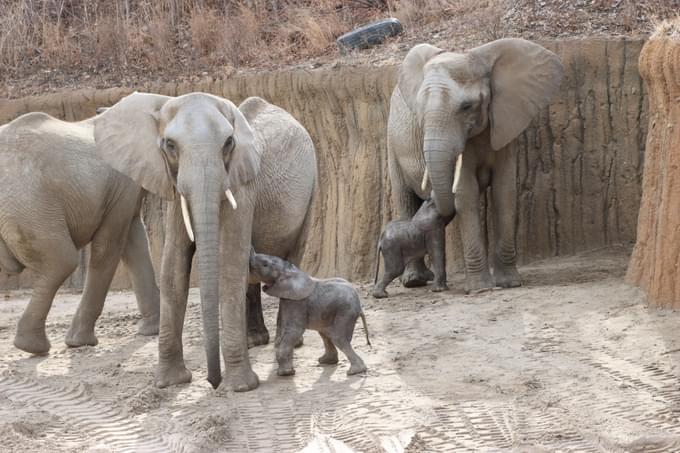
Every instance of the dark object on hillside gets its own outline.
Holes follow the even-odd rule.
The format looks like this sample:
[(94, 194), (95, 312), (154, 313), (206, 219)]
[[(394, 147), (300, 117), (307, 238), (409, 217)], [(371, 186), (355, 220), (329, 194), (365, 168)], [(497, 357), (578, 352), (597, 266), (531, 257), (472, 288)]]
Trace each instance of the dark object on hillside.
[(341, 50), (357, 49), (365, 49), (383, 43), (385, 38), (398, 35), (403, 31), (402, 24), (394, 18), (387, 19), (376, 21), (358, 28), (339, 37), (336, 41)]

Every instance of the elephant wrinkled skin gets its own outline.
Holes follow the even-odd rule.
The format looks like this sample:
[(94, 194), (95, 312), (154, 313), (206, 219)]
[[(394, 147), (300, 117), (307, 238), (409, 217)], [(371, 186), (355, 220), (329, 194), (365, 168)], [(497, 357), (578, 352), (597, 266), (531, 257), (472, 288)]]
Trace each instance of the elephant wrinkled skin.
[[(515, 227), (516, 209), (516, 158), (507, 145), (525, 129), (539, 110), (548, 104), (561, 83), (563, 68), (557, 56), (540, 46), (522, 39), (501, 39), (462, 53), (448, 52), (428, 44), (419, 44), (409, 51), (400, 68), (398, 82), (392, 94), (388, 124), (388, 159), (391, 183), (394, 191), (400, 217), (404, 219), (412, 218), (422, 200), (432, 193), (438, 211), (444, 218), (456, 211), (460, 219), (466, 275), (466, 292), (477, 291), (497, 286), (506, 287), (520, 286), (521, 282), (516, 266)], [(491, 190), (495, 249), (493, 255), (493, 277), (490, 272), (480, 214), (480, 197), (489, 186)], [(404, 286), (420, 286), (432, 277), (421, 258), (408, 266), (403, 277)], [(462, 165), (455, 196), (452, 192), (455, 162), (462, 154)], [(426, 167), (429, 180), (422, 184)]]
[(0, 270), (12, 274), (18, 273), (27, 268), (36, 273), (31, 299), (19, 322), (14, 343), (19, 349), (36, 354), (46, 354), (51, 347), (45, 332), (45, 321), (57, 290), (78, 265), (80, 249), (90, 243), (90, 255), (85, 286), (81, 301), (66, 337), (66, 343), (73, 347), (97, 344), (94, 328), (119, 261), (123, 259), (129, 271), (142, 317), (138, 333), (151, 336), (158, 332), (159, 314), (159, 295), (149, 254), (147, 238), (139, 216), (140, 202), (145, 193), (139, 185), (112, 169), (96, 156), (92, 119), (74, 123), (61, 121), (43, 113), (28, 113), (0, 128)]
[(313, 143), (306, 130), (287, 112), (259, 98), (247, 98), (238, 108), (228, 100), (204, 93), (193, 93), (174, 98), (155, 94), (133, 93), (102, 113), (95, 122), (95, 138), (99, 154), (116, 169), (132, 178), (148, 190), (170, 201), (166, 221), (166, 234), (161, 267), (161, 316), (159, 342), (159, 362), (155, 384), (160, 387), (188, 382), (192, 379), (183, 359), (182, 333), (193, 253), (197, 254), (201, 305), (209, 382), (216, 389), (222, 381), (220, 349), (225, 362), (225, 384), (234, 391), (248, 391), (258, 386), (258, 377), (252, 370), (248, 356), (245, 301), (248, 282), (248, 261), (251, 245), (269, 254), (299, 261), (314, 191), (317, 170)]

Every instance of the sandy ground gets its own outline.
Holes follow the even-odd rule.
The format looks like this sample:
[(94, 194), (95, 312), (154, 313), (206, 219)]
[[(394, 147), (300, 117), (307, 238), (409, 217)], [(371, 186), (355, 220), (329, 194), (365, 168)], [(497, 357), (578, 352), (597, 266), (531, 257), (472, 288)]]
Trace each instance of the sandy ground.
[[(156, 339), (134, 336), (136, 311), (132, 293), (111, 293), (97, 329), (100, 345), (68, 350), (62, 340), (80, 296), (60, 293), (48, 320), (48, 332), (54, 348), (48, 357), (31, 357), (11, 346), (16, 322), (30, 293), (10, 293), (0, 303), (0, 450), (13, 452), (130, 451), (396, 452), (465, 451), (680, 451), (680, 390), (678, 383), (680, 348), (680, 315), (645, 307), (642, 292), (623, 283), (628, 250), (609, 249), (569, 258), (547, 260), (521, 268), (525, 287), (470, 296), (462, 294), (462, 275), (451, 276), (449, 292), (434, 294), (425, 289), (407, 290), (393, 282), (390, 299), (377, 301), (367, 297), (368, 285), (360, 285), (374, 347), (366, 346), (362, 328), (358, 324), (353, 344), (370, 368), (366, 376), (347, 378), (344, 357), (336, 368), (316, 366), (323, 347), (316, 333), (307, 332), (304, 346), (296, 351), (296, 377), (278, 378), (272, 345), (251, 349), (252, 363), (262, 382), (257, 390), (243, 394), (212, 390), (206, 381), (196, 289), (191, 291), (185, 338), (185, 356), (195, 378), (191, 384), (160, 390), (151, 386), (156, 357)], [(267, 325), (274, 327), (275, 300), (265, 298)]]

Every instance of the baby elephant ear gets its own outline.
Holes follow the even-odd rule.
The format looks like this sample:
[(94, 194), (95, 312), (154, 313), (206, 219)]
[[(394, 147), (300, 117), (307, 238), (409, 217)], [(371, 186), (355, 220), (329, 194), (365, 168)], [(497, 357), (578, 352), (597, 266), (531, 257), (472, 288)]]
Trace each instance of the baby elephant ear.
[(305, 273), (296, 267), (291, 265), (291, 268), (284, 273), (275, 283), (264, 290), (269, 296), (277, 297), (281, 299), (300, 300), (308, 298), (312, 293), (316, 286), (316, 282)]

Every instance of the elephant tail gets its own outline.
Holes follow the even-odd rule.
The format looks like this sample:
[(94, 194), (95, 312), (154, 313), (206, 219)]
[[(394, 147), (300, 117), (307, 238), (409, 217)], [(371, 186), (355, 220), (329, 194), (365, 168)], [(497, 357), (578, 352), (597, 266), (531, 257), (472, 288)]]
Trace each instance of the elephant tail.
[(365, 332), (367, 344), (368, 346), (372, 346), (369, 336), (369, 332), (368, 330), (366, 321), (365, 316), (362, 309), (362, 312), (361, 310), (360, 315)]
[(380, 261), (380, 254), (382, 250), (382, 241), (383, 235), (381, 234), (380, 238), (377, 244), (376, 251), (376, 261), (374, 281), (374, 285), (378, 284), (377, 283), (379, 273)]

